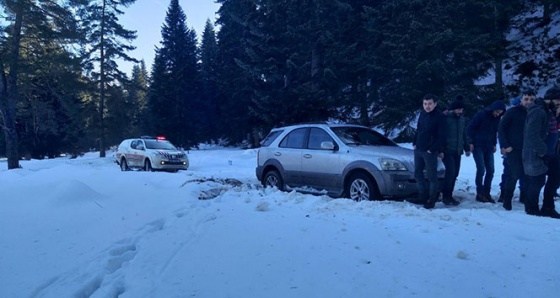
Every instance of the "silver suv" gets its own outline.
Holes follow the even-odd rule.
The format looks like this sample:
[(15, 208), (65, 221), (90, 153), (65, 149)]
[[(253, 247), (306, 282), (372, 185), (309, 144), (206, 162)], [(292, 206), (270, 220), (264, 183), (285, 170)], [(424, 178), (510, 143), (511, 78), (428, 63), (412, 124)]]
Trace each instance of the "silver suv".
[(146, 171), (163, 170), (175, 172), (179, 170), (186, 170), (189, 165), (189, 161), (187, 155), (181, 150), (177, 148), (163, 137), (156, 137), (158, 138), (144, 136), (144, 137), (133, 139), (127, 139), (121, 142), (117, 149), (115, 162), (120, 166), (122, 171), (127, 171), (133, 168), (141, 169)]
[[(410, 196), (418, 192), (414, 174), (414, 159), (413, 150), (401, 147), (383, 135), (365, 126), (341, 124), (303, 124), (272, 129), (268, 135), (262, 142), (258, 152), (256, 174), (257, 178), (264, 186), (276, 187), (281, 190), (296, 190), (313, 193), (326, 194), (333, 197), (348, 197), (357, 201), (382, 199), (392, 197), (402, 198)], [(445, 171), (443, 164), (438, 158), (438, 177), (443, 178)]]

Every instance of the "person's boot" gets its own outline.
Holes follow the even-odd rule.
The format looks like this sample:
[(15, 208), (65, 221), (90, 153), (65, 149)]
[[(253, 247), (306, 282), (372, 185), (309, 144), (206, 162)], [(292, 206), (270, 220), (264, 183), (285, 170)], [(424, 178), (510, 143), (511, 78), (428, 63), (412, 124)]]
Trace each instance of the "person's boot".
[(553, 218), (558, 219), (560, 219), (560, 214), (553, 208), (543, 208), (542, 210), (541, 208), (540, 214), (541, 216)]
[(445, 205), (452, 206), (456, 206), (460, 204), (460, 202), (451, 197), (447, 197), (449, 198), (443, 198), (442, 201)]
[(476, 201), (485, 203), (489, 202), (487, 197), (482, 193), (477, 193), (476, 197)]
[(509, 198), (510, 199), (504, 198), (503, 203), (503, 207), (505, 210), (510, 211), (512, 210), (512, 200), (513, 199)]
[(426, 209), (433, 209), (435, 206), (435, 204), (437, 200), (437, 198), (430, 198), (424, 205), (423, 207)]
[(525, 210), (526, 214), (536, 216), (541, 216), (542, 213), (539, 210), (538, 203), (536, 204), (528, 204), (527, 200), (526, 202), (525, 200)]
[(502, 189), (499, 196), (498, 202), (504, 202), (504, 193)]
[(493, 197), (489, 194), (491, 193), (486, 193), (485, 195), (487, 199), (487, 202), (493, 203), (493, 204), (497, 202), (492, 198)]

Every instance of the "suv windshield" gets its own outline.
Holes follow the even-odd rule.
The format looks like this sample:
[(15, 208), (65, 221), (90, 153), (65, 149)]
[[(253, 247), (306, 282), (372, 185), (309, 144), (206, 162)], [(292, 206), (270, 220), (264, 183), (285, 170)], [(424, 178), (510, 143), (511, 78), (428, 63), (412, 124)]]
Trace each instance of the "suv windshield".
[(386, 137), (375, 131), (367, 128), (359, 127), (348, 126), (346, 127), (331, 127), (332, 131), (347, 145), (359, 145), (382, 146), (396, 146), (398, 145)]
[(177, 148), (168, 141), (151, 139), (146, 139), (145, 142), (147, 149), (154, 149), (173, 150), (177, 150)]

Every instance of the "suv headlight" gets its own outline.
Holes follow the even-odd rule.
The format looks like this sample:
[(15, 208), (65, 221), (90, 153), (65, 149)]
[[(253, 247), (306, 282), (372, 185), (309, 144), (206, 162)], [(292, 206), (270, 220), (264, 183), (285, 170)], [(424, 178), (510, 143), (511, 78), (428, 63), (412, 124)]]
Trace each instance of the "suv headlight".
[(399, 161), (394, 159), (384, 158), (380, 158), (379, 160), (381, 167), (382, 170), (387, 171), (407, 171), (407, 169), (403, 163)]

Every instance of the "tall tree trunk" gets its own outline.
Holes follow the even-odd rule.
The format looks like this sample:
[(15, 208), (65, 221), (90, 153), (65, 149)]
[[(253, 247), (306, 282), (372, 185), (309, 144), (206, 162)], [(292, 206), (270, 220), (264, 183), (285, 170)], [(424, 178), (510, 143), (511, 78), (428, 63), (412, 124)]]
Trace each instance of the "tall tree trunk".
[(105, 128), (104, 117), (105, 95), (105, 82), (106, 78), (105, 73), (105, 61), (104, 42), (105, 24), (106, 4), (106, 0), (103, 1), (102, 18), (101, 22), (100, 53), (100, 94), (99, 117), (99, 153), (100, 157), (106, 157), (105, 148)]
[(10, 44), (9, 61), (9, 73), (6, 80), (5, 70), (2, 64), (2, 84), (0, 93), (2, 108), (3, 129), (5, 137), (6, 147), (6, 153), (8, 161), (8, 169), (12, 169), (19, 168), (19, 148), (17, 131), (16, 126), (16, 108), (18, 96), (17, 81), (19, 62), (19, 55), (21, 36), (21, 32), (23, 24), (23, 4), (19, 3), (16, 7), (12, 39)]

